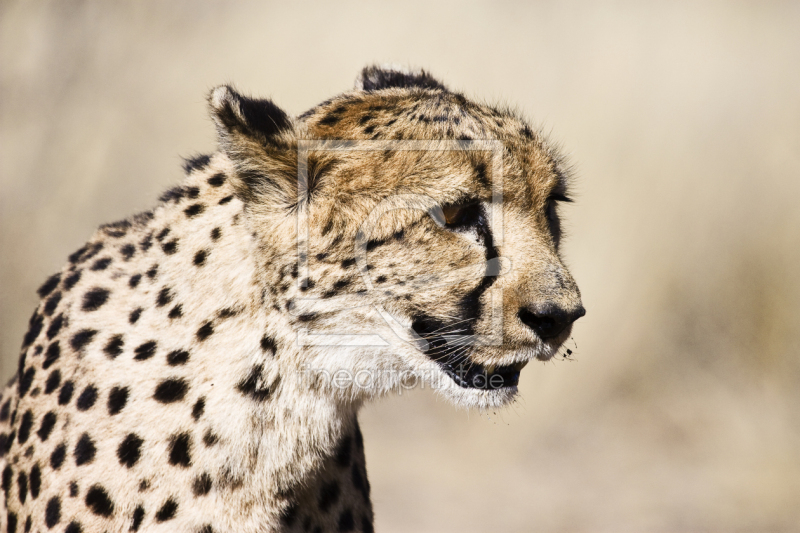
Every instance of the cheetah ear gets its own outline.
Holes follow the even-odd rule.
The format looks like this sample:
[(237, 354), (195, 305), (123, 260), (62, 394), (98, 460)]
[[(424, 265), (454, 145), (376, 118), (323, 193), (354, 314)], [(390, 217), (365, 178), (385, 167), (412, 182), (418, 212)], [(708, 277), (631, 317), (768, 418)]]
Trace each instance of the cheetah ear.
[(410, 70), (400, 66), (390, 65), (371, 65), (364, 68), (356, 79), (355, 89), (370, 92), (387, 88), (415, 88), (436, 89), (447, 91), (446, 86), (437, 80), (424, 70)]
[(291, 205), (296, 198), (297, 182), (297, 146), (295, 129), (290, 117), (270, 100), (249, 98), (241, 95), (229, 86), (220, 86), (212, 90), (208, 99), (212, 118), (216, 125), (221, 149), (226, 153), (235, 165), (237, 175), (232, 180), (238, 196), (246, 203), (257, 201), (261, 203)]

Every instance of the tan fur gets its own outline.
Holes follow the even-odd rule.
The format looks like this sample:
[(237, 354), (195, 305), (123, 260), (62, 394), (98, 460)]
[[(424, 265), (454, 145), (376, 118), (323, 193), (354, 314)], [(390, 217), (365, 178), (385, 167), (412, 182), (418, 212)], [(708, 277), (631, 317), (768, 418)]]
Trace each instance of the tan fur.
[[(581, 307), (578, 289), (559, 259), (554, 200), (567, 192), (563, 164), (554, 150), (514, 114), (479, 105), (411, 73), (396, 73), (427, 86), (368, 89), (393, 71), (365, 69), (358, 87), (292, 120), (266, 105), (262, 118), (230, 87), (213, 90), (209, 102), (220, 136), (221, 151), (190, 172), (178, 192), (148, 215), (97, 230), (84, 251), (66, 265), (36, 311), (17, 377), (3, 394), (0, 424), (8, 450), (2, 460), (6, 509), (0, 522), (15, 521), (20, 532), (30, 519), (33, 531), (62, 530), (74, 523), (84, 531), (128, 531), (134, 527), (137, 506), (144, 510), (138, 531), (372, 531), (372, 513), (357, 414), (364, 401), (397, 390), (415, 372), (458, 405), (482, 408), (500, 406), (514, 399), (515, 385), (493, 390), (459, 387), (424, 350), (426, 335), (415, 335), (414, 320), (434, 320), (486, 336), (500, 323), (501, 342), (459, 348), (472, 365), (503, 366), (552, 357), (569, 333), (568, 326), (555, 337), (542, 339), (518, 317), (519, 310), (548, 304), (575, 313)], [(454, 230), (441, 226), (442, 207), (473, 198), (488, 212), (483, 229)], [(384, 337), (386, 346), (305, 345), (304, 337), (344, 333)], [(355, 144), (356, 149), (321, 149), (316, 140), (428, 141), (425, 150), (395, 150), (396, 145)], [(337, 386), (324, 377), (342, 370), (373, 375), (371, 387)], [(476, 292), (487, 271), (486, 231), (491, 233), (501, 267), (484, 292)], [(119, 446), (131, 432), (142, 440), (139, 459), (128, 467), (119, 459)], [(185, 392), (166, 404), (158, 391), (168, 379), (184, 380)], [(96, 452), (82, 465), (76, 447), (84, 434), (90, 435)], [(116, 414), (110, 410), (113, 387), (128, 387), (127, 402)], [(95, 287), (110, 291), (97, 310), (86, 309), (86, 297)], [(482, 142), (502, 150), (451, 150), (458, 140)], [(80, 330), (96, 331), (84, 346), (73, 347)], [(58, 404), (66, 381), (75, 383), (71, 399)], [(37, 467), (42, 476), (37, 495), (32, 494), (31, 475)], [(57, 417), (49, 433), (41, 429), (48, 412)], [(51, 458), (61, 443), (66, 449), (62, 465)], [(59, 343), (60, 358), (44, 365), (55, 344)], [(170, 499), (178, 505), (171, 517), (162, 509)], [(502, 179), (502, 203), (490, 205)], [(478, 294), (466, 318), (464, 307), (471, 294)], [(96, 387), (95, 402), (87, 402), (86, 387)], [(68, 289), (68, 279), (78, 271), (81, 279)], [(108, 500), (98, 499), (95, 485), (103, 488)], [(49, 336), (59, 315), (64, 326)], [(492, 302), (500, 302), (498, 315), (491, 313)], [(154, 350), (136, 350), (155, 340)], [(59, 387), (46, 390), (60, 373)], [(109, 265), (92, 270), (105, 257)], [(142, 310), (135, 323), (130, 314)]]

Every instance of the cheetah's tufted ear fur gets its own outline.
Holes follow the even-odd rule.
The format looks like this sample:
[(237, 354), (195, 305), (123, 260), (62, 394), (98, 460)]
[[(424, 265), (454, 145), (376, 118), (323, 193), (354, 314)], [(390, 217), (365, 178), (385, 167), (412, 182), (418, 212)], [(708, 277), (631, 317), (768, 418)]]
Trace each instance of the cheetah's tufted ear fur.
[(290, 206), (296, 201), (297, 179), (297, 135), (291, 118), (270, 100), (245, 97), (229, 86), (224, 85), (214, 88), (208, 98), (212, 118), (216, 125), (221, 148), (234, 163), (237, 175), (233, 181), (237, 194), (246, 204), (257, 201), (261, 204)]
[(400, 66), (392, 65), (371, 65), (364, 68), (356, 79), (355, 89), (369, 92), (387, 88), (418, 88), (447, 90), (446, 86), (437, 80), (424, 70), (410, 70)]

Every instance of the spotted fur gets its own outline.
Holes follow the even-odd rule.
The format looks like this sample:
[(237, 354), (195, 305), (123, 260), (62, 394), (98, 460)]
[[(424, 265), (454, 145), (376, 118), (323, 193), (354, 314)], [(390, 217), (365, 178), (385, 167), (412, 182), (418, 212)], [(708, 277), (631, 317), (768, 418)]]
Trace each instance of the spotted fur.
[[(226, 85), (213, 90), (208, 101), (220, 138), (220, 152), (187, 160), (185, 182), (165, 193), (154, 210), (103, 227), (39, 288), (40, 301), (23, 340), (18, 373), (0, 398), (0, 447), (3, 494), (0, 521), (4, 531), (183, 531), (195, 533), (277, 531), (373, 531), (373, 515), (357, 413), (364, 401), (400, 388), (413, 370), (450, 385), (440, 392), (461, 406), (490, 407), (508, 403), (516, 392), (516, 378), (506, 369), (553, 356), (582, 310), (577, 287), (558, 257), (559, 226), (554, 203), (566, 199), (565, 169), (557, 152), (513, 113), (472, 102), (426, 74), (368, 66), (355, 88), (292, 119), (270, 101), (245, 98)], [(451, 140), (493, 140), (500, 146), (504, 188), (502, 233), (490, 211), (497, 162), (486, 151), (352, 150), (311, 150), (299, 158), (302, 143), (311, 140)], [(381, 334), (390, 343), (385, 347), (304, 345), (297, 336), (307, 333)], [(500, 319), (501, 343), (471, 346), (454, 343), (446, 335), (487, 333)], [(373, 373), (370, 387), (337, 386), (321, 377), (341, 370)], [(500, 376), (501, 387), (491, 388), (459, 383), (449, 369), (467, 362), (471, 378)], [(389, 199), (411, 195), (419, 201), (369, 219)], [(488, 311), (499, 290), (503, 297), (499, 317)], [(377, 304), (396, 319), (393, 326), (374, 310)], [(307, 220), (308, 234), (298, 234), (298, 215)], [(365, 257), (353, 243), (361, 237)]]

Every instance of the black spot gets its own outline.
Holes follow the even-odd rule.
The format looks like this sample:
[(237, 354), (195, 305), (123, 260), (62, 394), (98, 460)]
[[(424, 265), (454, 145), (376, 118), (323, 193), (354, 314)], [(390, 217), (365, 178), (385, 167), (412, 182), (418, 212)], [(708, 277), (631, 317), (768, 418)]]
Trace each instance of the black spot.
[(82, 274), (82, 270), (77, 270), (65, 279), (64, 284), (64, 290), (66, 291), (71, 290), (74, 286), (80, 279)]
[(123, 350), (124, 342), (123, 335), (117, 334), (112, 337), (108, 342), (103, 349), (104, 353), (109, 357), (113, 359), (120, 355)]
[(45, 359), (42, 364), (43, 369), (47, 369), (60, 358), (60, 345), (58, 341), (57, 341), (50, 344), (46, 350)]
[(157, 386), (153, 396), (154, 399), (161, 403), (170, 403), (182, 400), (185, 396), (188, 390), (188, 383), (183, 378), (170, 378), (164, 380)]
[(100, 516), (109, 517), (113, 514), (114, 508), (114, 504), (110, 498), (106, 489), (101, 486), (96, 484), (89, 488), (86, 494), (85, 501), (86, 506), (95, 514)]
[(45, 303), (43, 310), (44, 315), (49, 316), (53, 313), (60, 302), (63, 294), (59, 291), (57, 291), (49, 297)]
[(20, 398), (25, 396), (29, 390), (32, 384), (35, 374), (35, 370), (33, 367), (29, 367), (24, 373), (22, 373), (19, 379), (18, 388)]
[(379, 283), (383, 283), (387, 280), (386, 276), (382, 275), (381, 275), (376, 278), (376, 282)]
[(185, 215), (189, 218), (191, 218), (202, 213), (204, 210), (204, 206), (201, 204), (194, 204), (184, 209)]
[(82, 527), (80, 523), (74, 520), (69, 523), (67, 527), (65, 528), (64, 533), (82, 533)]
[(333, 286), (334, 290), (340, 290), (350, 285), (350, 280), (340, 280), (335, 282)]
[(63, 464), (66, 454), (66, 448), (65, 444), (61, 443), (54, 450), (51, 454), (50, 459), (50, 465), (54, 470), (58, 470)]
[(170, 233), (170, 228), (164, 228), (156, 235), (156, 239), (160, 242)]
[(23, 414), (18, 431), (18, 444), (24, 444), (30, 436), (30, 431), (32, 427), (33, 421), (33, 412), (29, 409)]
[(162, 249), (166, 255), (170, 255), (174, 254), (178, 248), (178, 242), (176, 238), (166, 243), (162, 244)]
[(111, 390), (108, 397), (107, 406), (109, 414), (113, 416), (119, 413), (126, 405), (129, 393), (129, 389), (126, 387), (115, 386)]
[(10, 465), (6, 465), (3, 471), (2, 478), (2, 487), (7, 497), (10, 489), (13, 478), (13, 471)]
[(36, 311), (29, 321), (29, 328), (23, 340), (23, 349), (30, 345), (35, 341), (42, 329), (43, 325), (44, 317)]
[(210, 234), (210, 236), (213, 241), (218, 241), (221, 236), (221, 229), (218, 227), (214, 227), (216, 228), (213, 228)]
[(88, 244), (87, 244), (82, 247), (71, 254), (68, 257), (69, 262), (74, 263), (75, 263), (80, 260), (81, 256), (86, 252), (89, 246)]
[(64, 322), (63, 314), (59, 314), (51, 323), (47, 330), (47, 339), (53, 339), (57, 335), (63, 326)]
[(305, 314), (301, 314), (297, 316), (297, 320), (301, 322), (309, 322), (315, 319), (317, 315), (315, 314), (317, 313), (309, 313)]
[(74, 383), (71, 381), (66, 381), (61, 388), (59, 395), (58, 401), (59, 405), (67, 405), (71, 400), (74, 390)]
[(96, 330), (88, 329), (82, 329), (72, 337), (70, 343), (73, 350), (77, 352), (81, 351), (84, 347), (92, 341), (97, 332)]
[(182, 310), (182, 306), (183, 305), (179, 304), (172, 308), (168, 314), (169, 319), (175, 319), (179, 318), (183, 316)]
[(345, 509), (340, 515), (338, 523), (338, 532), (349, 532), (355, 530), (355, 523), (353, 515), (351, 509)]
[(134, 359), (139, 361), (146, 360), (150, 358), (154, 355), (156, 351), (157, 345), (156, 341), (152, 340), (139, 345), (134, 350), (135, 354)]
[(192, 172), (196, 170), (200, 170), (206, 167), (210, 163), (211, 156), (207, 155), (198, 155), (190, 158), (184, 159), (183, 169), (187, 174)]
[(44, 442), (48, 439), (54, 427), (57, 420), (57, 414), (53, 411), (49, 411), (43, 416), (41, 424), (37, 434), (41, 441)]
[(135, 532), (139, 530), (145, 515), (145, 511), (142, 505), (138, 505), (133, 512), (131, 530)]
[(183, 187), (180, 186), (169, 189), (162, 194), (159, 199), (162, 202), (177, 202), (184, 197), (185, 193)]
[(135, 253), (135, 247), (131, 244), (127, 244), (121, 248), (120, 251), (125, 261), (127, 261), (131, 259)]
[(193, 407), (192, 412), (192, 416), (194, 420), (198, 420), (204, 412), (205, 404), (205, 398), (201, 396), (197, 401)]
[(214, 533), (213, 527), (209, 524), (205, 524), (196, 532), (199, 533)]
[(88, 433), (83, 433), (77, 443), (74, 450), (73, 454), (75, 458), (76, 465), (79, 466), (93, 462), (96, 452), (96, 448), (94, 443)]
[(61, 376), (60, 371), (57, 369), (51, 372), (46, 381), (45, 388), (45, 394), (49, 394), (59, 387), (61, 382)]
[(318, 496), (318, 506), (321, 512), (327, 512), (330, 507), (338, 501), (340, 494), (340, 488), (337, 481), (334, 480), (323, 485)]
[(195, 496), (200, 496), (208, 494), (212, 487), (212, 480), (211, 476), (207, 473), (203, 473), (194, 480), (193, 485), (193, 492)]
[(126, 220), (123, 220), (112, 223), (102, 225), (101, 227), (108, 236), (115, 238), (120, 238), (126, 235), (128, 229), (132, 226), (130, 221)]
[(136, 288), (140, 282), (141, 280), (141, 274), (134, 274), (129, 280), (129, 284), (130, 288)]
[(15, 533), (17, 525), (17, 521), (18, 519), (16, 514), (12, 512), (7, 512), (7, 533)]
[(150, 489), (150, 481), (147, 479), (141, 479), (138, 488), (139, 492), (144, 492)]
[(139, 319), (143, 310), (142, 308), (138, 308), (136, 309), (130, 313), (129, 318), (129, 323), (131, 324), (135, 324)]
[(19, 472), (17, 479), (18, 489), (18, 495), (20, 503), (24, 504), (27, 498), (28, 490), (28, 478), (25, 472)]
[(121, 465), (130, 468), (137, 463), (141, 456), (141, 447), (144, 441), (137, 435), (133, 433), (129, 433), (126, 437), (119, 445), (117, 451), (117, 456)]
[(48, 502), (46, 506), (45, 515), (45, 523), (47, 527), (51, 529), (53, 527), (60, 521), (61, 515), (61, 504), (60, 500), (57, 496), (53, 496)]
[(277, 348), (274, 340), (267, 336), (263, 336), (260, 342), (261, 349), (265, 352), (269, 354), (274, 356), (276, 352)]
[(10, 398), (5, 401), (0, 409), (0, 422), (5, 422), (9, 419), (10, 409), (11, 400)]
[(213, 176), (207, 180), (207, 183), (213, 187), (220, 187), (224, 183), (226, 178), (223, 173), (218, 173)]
[(172, 436), (169, 447), (169, 463), (176, 466), (187, 467), (191, 465), (191, 455), (190, 451), (191, 447), (191, 441), (188, 432)]
[(341, 262), (341, 267), (346, 269), (352, 266), (356, 263), (356, 259), (346, 259), (342, 261)]
[(5, 433), (0, 434), (0, 458), (4, 457), (9, 451), (13, 443), (15, 437), (15, 433), (12, 431), (10, 435)]
[(70, 497), (75, 497), (78, 495), (79, 491), (79, 487), (77, 482), (73, 481), (72, 481), (69, 486), (70, 492), (69, 491)]
[(32, 467), (29, 480), (30, 484), (30, 491), (33, 498), (38, 498), (40, 492), (41, 484), (41, 470), (38, 463)]
[(243, 394), (248, 396), (257, 401), (264, 401), (269, 397), (270, 391), (269, 386), (262, 381), (263, 365), (255, 365), (250, 370), (247, 376), (237, 384), (237, 390)]
[(107, 302), (110, 293), (107, 289), (96, 287), (88, 291), (84, 296), (82, 307), (83, 311), (94, 311), (98, 309)]
[(186, 351), (180, 350), (176, 350), (171, 352), (167, 355), (167, 363), (171, 366), (183, 365), (187, 362), (189, 358), (189, 353)]
[(172, 301), (173, 297), (170, 287), (163, 287), (159, 293), (156, 301), (157, 307), (162, 307), (166, 305)]
[(27, 357), (28, 352), (27, 351), (23, 351), (20, 356), (19, 360), (18, 361), (18, 369), (17, 373), (18, 375), (22, 375), (24, 373), (25, 369), (25, 365)]
[(57, 287), (60, 282), (61, 278), (61, 273), (56, 273), (48, 278), (39, 288), (37, 292), (40, 298), (45, 298), (49, 294)]
[(350, 465), (351, 459), (352, 437), (348, 435), (342, 439), (339, 444), (334, 455), (336, 463), (341, 467), (346, 467)]
[(232, 194), (223, 198), (219, 201), (219, 205), (223, 205), (229, 203), (233, 198)]
[(101, 258), (96, 261), (91, 267), (91, 271), (98, 271), (105, 270), (109, 266), (112, 261), (111, 257), (104, 257), (106, 258)]
[(156, 513), (155, 517), (157, 522), (163, 522), (174, 518), (178, 508), (178, 504), (172, 497), (166, 501)]
[(198, 340), (203, 341), (207, 339), (213, 332), (213, 324), (209, 321), (199, 328), (196, 334)]
[(193, 262), (196, 266), (200, 266), (203, 265), (206, 259), (208, 252), (205, 250), (201, 250), (196, 253), (194, 257)]
[(76, 403), (76, 407), (81, 411), (85, 411), (91, 408), (95, 403), (97, 399), (98, 393), (97, 388), (93, 385), (88, 385), (83, 391), (78, 398)]
[(205, 432), (203, 437), (203, 441), (206, 446), (210, 447), (217, 443), (219, 439), (217, 435), (215, 435), (210, 429)]
[(155, 264), (146, 272), (146, 274), (150, 279), (154, 279), (156, 276), (158, 272), (158, 266), (159, 265)]
[(217, 316), (222, 319), (230, 318), (235, 316), (242, 311), (234, 307), (227, 307), (218, 311)]
[(147, 251), (152, 245), (152, 240), (153, 236), (151, 232), (140, 242), (140, 246), (142, 250), (143, 251)]

